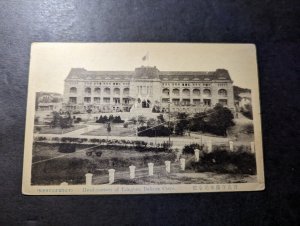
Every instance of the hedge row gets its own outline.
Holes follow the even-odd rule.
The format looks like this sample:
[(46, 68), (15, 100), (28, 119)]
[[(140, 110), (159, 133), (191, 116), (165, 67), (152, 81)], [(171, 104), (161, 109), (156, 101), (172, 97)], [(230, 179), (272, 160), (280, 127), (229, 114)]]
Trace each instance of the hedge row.
[[(148, 146), (158, 148), (167, 148), (169, 147), (169, 143), (168, 142), (158, 143), (149, 142), (136, 140), (129, 140), (121, 139), (123, 140), (111, 139), (103, 139), (93, 138), (89, 139), (85, 138), (81, 138), (63, 137), (62, 138), (56, 137), (49, 138), (41, 136), (40, 136), (35, 138), (35, 141), (41, 142), (46, 141), (50, 141), (60, 143), (79, 143), (77, 144), (85, 143), (89, 142), (94, 144), (117, 145), (123, 145), (128, 146), (126, 145), (139, 146), (144, 146), (144, 147)], [(172, 142), (171, 144), (170, 146), (172, 146)]]

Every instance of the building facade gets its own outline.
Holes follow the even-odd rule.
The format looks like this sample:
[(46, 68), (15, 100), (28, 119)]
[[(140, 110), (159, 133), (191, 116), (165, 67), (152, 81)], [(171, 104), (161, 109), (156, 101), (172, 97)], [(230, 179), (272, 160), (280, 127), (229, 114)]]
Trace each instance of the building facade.
[(50, 111), (48, 112), (57, 111), (61, 111), (62, 109), (63, 96), (62, 95), (58, 93), (48, 92), (37, 92), (36, 95), (36, 110), (39, 111)]
[(219, 103), (227, 107), (234, 111), (233, 83), (227, 70), (223, 69), (219, 69), (211, 72), (189, 71), (160, 71), (155, 67), (147, 67), (143, 66), (131, 71), (89, 71), (82, 68), (73, 68), (65, 80), (64, 87), (63, 108), (68, 111), (87, 112), (115, 112), (126, 111), (134, 112), (142, 109), (154, 112), (182, 112), (200, 112), (213, 107)]

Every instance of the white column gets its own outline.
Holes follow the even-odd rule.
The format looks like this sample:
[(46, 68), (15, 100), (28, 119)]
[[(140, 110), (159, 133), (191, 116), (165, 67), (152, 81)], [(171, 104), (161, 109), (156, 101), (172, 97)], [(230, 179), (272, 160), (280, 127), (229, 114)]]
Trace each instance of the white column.
[(182, 169), (184, 172), (185, 168), (185, 160), (186, 159), (182, 158), (180, 160), (181, 171)]
[(212, 152), (212, 142), (210, 139), (208, 142), (207, 140), (208, 153)]
[(251, 149), (251, 153), (255, 153), (255, 143), (254, 142), (250, 142)]
[(154, 163), (148, 163), (149, 176), (153, 176), (153, 169)]
[(168, 173), (170, 173), (170, 169), (171, 163), (170, 161), (165, 161), (166, 171)]
[(86, 173), (88, 174), (85, 174), (86, 180), (86, 185), (92, 185), (92, 178), (93, 174), (90, 173)]
[(233, 141), (229, 141), (229, 147), (230, 151), (233, 151), (234, 149), (234, 142)]
[(135, 177), (135, 169), (136, 167), (132, 165), (130, 167), (129, 165), (130, 173), (130, 179), (134, 179)]
[(114, 182), (114, 178), (115, 170), (114, 169), (110, 169), (108, 170), (109, 174), (109, 184), (115, 183)]
[(195, 157), (195, 161), (198, 162), (199, 162), (200, 149), (199, 151), (199, 149), (195, 149), (194, 151)]

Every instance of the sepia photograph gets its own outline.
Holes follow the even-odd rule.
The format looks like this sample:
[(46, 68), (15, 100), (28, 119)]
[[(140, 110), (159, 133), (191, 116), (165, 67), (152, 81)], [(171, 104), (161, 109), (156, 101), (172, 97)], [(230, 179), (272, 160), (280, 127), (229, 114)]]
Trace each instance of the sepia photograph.
[(255, 46), (251, 44), (208, 44), (166, 43), (34, 43), (31, 48), (23, 174), (23, 193), (31, 195), (114, 194), (178, 193), (201, 192), (218, 192), (264, 190), (264, 180), (258, 78)]

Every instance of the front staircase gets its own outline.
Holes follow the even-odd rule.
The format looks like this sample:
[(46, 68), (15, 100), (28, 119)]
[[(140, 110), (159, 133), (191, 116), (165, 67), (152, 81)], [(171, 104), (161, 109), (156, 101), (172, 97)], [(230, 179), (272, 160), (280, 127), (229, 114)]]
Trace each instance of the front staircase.
[(133, 106), (130, 111), (130, 113), (134, 114), (135, 115), (147, 115), (152, 114), (152, 108), (147, 108), (137, 107)]

